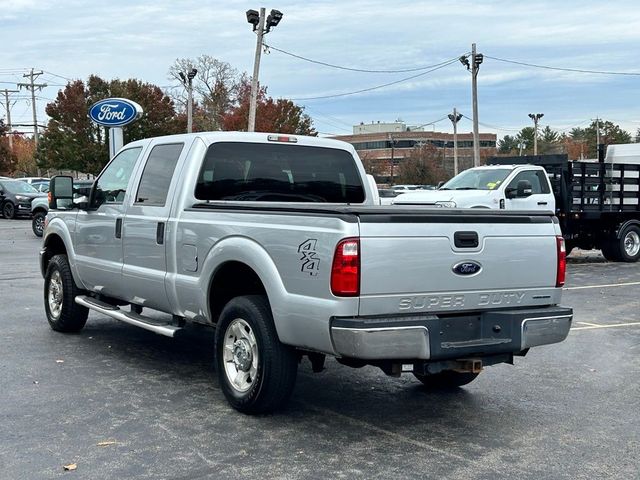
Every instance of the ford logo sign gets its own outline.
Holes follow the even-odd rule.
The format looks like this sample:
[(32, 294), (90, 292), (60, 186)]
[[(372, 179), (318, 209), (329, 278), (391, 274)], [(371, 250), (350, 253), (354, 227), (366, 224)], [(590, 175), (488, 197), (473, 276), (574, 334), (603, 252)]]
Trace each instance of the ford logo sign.
[(90, 109), (89, 114), (90, 118), (97, 124), (107, 127), (121, 127), (129, 124), (140, 118), (143, 112), (142, 107), (138, 104), (129, 100), (121, 98), (110, 98), (96, 102)]
[(467, 261), (459, 262), (452, 267), (453, 272), (459, 275), (468, 276), (479, 274), (482, 269), (482, 265), (477, 262), (469, 260)]

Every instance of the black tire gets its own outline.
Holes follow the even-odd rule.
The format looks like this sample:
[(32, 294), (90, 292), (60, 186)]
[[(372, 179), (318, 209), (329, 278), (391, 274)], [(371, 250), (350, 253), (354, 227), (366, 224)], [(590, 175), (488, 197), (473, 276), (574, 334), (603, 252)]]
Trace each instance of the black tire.
[(14, 219), (15, 217), (15, 208), (14, 204), (10, 201), (6, 201), (3, 206), (2, 210), (4, 218), (9, 219)]
[(605, 239), (602, 243), (600, 247), (602, 253), (605, 259), (611, 262), (616, 262), (620, 261), (617, 248), (615, 246), (615, 240)]
[[(249, 414), (268, 413), (285, 405), (293, 390), (297, 372), (297, 356), (294, 349), (281, 343), (277, 335), (269, 303), (265, 295), (238, 296), (229, 301), (223, 310), (216, 328), (215, 348), (216, 356), (216, 367), (221, 388), (227, 400), (236, 410)], [(244, 355), (251, 347), (252, 342), (257, 353), (257, 358), (253, 355)], [(231, 376), (238, 380), (238, 374), (242, 379), (238, 383), (247, 384), (234, 386)], [(225, 359), (225, 343), (232, 346), (227, 349)], [(253, 335), (253, 341), (249, 338)]]
[(431, 389), (443, 389), (441, 390), (452, 389), (466, 385), (470, 383), (478, 377), (479, 373), (463, 372), (457, 372), (448, 370), (435, 374), (429, 374), (425, 375), (414, 373), (414, 376), (426, 386)]
[(613, 238), (612, 241), (614, 250), (618, 261), (627, 262), (637, 262), (640, 258), (640, 228), (636, 225), (628, 225), (621, 233), (619, 239)]
[(40, 212), (35, 213), (32, 219), (32, 230), (34, 234), (38, 237), (42, 237), (43, 235), (45, 217), (46, 217), (47, 213), (42, 211), (38, 211)]
[(565, 240), (565, 246), (566, 256), (568, 257), (576, 246), (576, 245), (573, 241), (569, 240)]
[[(77, 287), (72, 276), (67, 257), (63, 254), (59, 254), (52, 257), (48, 264), (44, 284), (44, 296), (45, 310), (49, 324), (53, 330), (67, 333), (80, 331), (85, 326), (89, 312), (87, 308), (75, 303), (75, 296), (85, 293)], [(55, 306), (59, 304), (59, 311)]]

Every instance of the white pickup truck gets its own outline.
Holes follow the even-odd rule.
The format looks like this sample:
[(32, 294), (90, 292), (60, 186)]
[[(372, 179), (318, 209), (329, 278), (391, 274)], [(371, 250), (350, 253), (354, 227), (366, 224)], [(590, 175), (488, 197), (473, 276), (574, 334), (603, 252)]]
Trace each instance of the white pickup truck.
[(497, 166), (486, 166), (471, 168), (460, 173), (436, 190), (420, 190), (402, 194), (393, 199), (393, 205), (428, 205), (434, 207), (461, 208), (484, 208), (514, 210), (541, 210), (555, 212), (555, 200), (546, 171), (542, 167), (533, 165), (501, 165)]
[[(325, 354), (348, 366), (376, 365), (389, 375), (412, 373), (427, 386), (461, 386), (475, 379), (484, 366), (511, 362), (532, 347), (564, 341), (572, 322), (572, 309), (559, 306), (565, 274), (564, 245), (557, 219), (549, 212), (533, 212), (408, 208), (375, 205), (376, 194), (352, 145), (334, 140), (263, 133), (214, 132), (153, 138), (127, 144), (109, 163), (95, 181), (88, 198), (74, 200), (73, 178), (60, 176), (51, 180), (51, 200), (40, 258), (44, 284), (45, 313), (51, 327), (58, 332), (79, 332), (85, 325), (89, 309), (165, 336), (178, 335), (189, 321), (215, 327), (216, 364), (220, 386), (232, 407), (247, 413), (266, 412), (282, 405), (293, 391), (299, 359), (309, 357), (315, 372), (321, 370)], [(157, 323), (158, 311), (168, 314), (166, 323)], [(59, 201), (68, 206), (72, 200), (74, 207), (56, 210)]]

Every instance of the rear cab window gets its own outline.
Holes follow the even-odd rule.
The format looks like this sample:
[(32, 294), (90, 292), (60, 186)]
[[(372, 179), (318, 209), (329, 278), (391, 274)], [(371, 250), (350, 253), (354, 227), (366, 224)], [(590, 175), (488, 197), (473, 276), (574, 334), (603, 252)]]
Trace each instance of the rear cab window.
[(364, 203), (365, 192), (354, 158), (348, 151), (337, 149), (311, 146), (230, 142), (219, 142), (211, 145), (207, 150), (195, 189), (195, 197), (199, 200), (253, 201), (264, 202)]

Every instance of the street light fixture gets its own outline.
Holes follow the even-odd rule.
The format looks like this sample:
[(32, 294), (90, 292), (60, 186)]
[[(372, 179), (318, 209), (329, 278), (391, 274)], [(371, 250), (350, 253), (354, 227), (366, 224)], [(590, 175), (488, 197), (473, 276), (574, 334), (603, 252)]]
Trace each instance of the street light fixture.
[(537, 140), (538, 124), (539, 120), (545, 115), (543, 113), (531, 114), (531, 113), (527, 115), (533, 120), (534, 124), (534, 155), (537, 155)]
[(247, 22), (252, 25), (253, 29), (257, 36), (253, 75), (251, 85), (251, 93), (249, 109), (249, 115), (247, 131), (252, 132), (255, 130), (255, 122), (258, 87), (258, 81), (260, 60), (263, 43), (263, 36), (279, 24), (283, 17), (283, 13), (278, 10), (272, 9), (267, 17), (264, 6), (259, 12), (255, 10), (246, 10)]
[(188, 96), (187, 105), (187, 132), (192, 134), (192, 127), (193, 105), (193, 93), (192, 82), (197, 74), (197, 69), (193, 68), (185, 75), (182, 71), (178, 73), (181, 79), (183, 84), (187, 89)]

